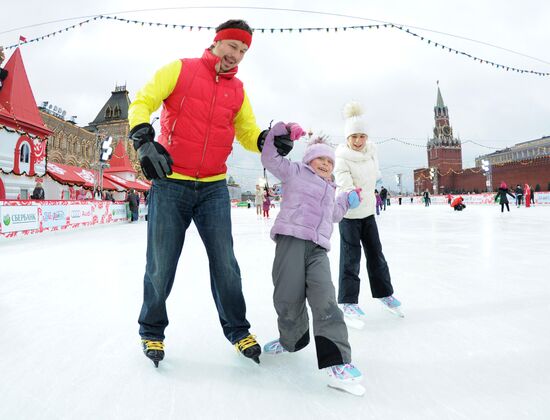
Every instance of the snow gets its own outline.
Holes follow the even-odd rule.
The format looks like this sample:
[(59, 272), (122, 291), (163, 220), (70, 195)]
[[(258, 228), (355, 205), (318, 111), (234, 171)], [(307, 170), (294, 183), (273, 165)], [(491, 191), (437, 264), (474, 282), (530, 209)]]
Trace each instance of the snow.
[[(168, 308), (171, 323), (166, 332), (166, 358), (157, 370), (140, 350), (137, 319), (141, 304), (146, 242), (146, 223), (124, 224), (46, 234), (1, 243), (0, 309), (2, 354), (0, 361), (0, 419), (393, 419), (550, 419), (550, 292), (548, 270), (548, 239), (550, 235), (550, 207), (514, 208), (502, 214), (497, 206), (469, 206), (464, 212), (454, 212), (446, 206), (391, 205), (377, 220), (396, 295), (403, 302), (404, 320), (391, 314), (372, 298), (366, 282), (359, 300), (368, 316), (364, 330), (349, 330), (354, 362), (364, 374), (365, 397), (356, 397), (326, 387), (325, 373), (317, 369), (313, 344), (299, 353), (262, 357), (260, 367), (239, 355), (224, 338), (210, 293), (207, 257), (194, 226), (189, 229)], [(261, 344), (277, 337), (276, 316), (272, 304), (271, 267), (275, 244), (268, 238), (271, 221), (257, 220), (254, 209), (233, 210), (235, 250), (241, 268), (249, 321)], [(339, 253), (337, 225), (330, 257), (336, 284)], [(366, 280), (366, 270), (362, 267), (361, 277)]]

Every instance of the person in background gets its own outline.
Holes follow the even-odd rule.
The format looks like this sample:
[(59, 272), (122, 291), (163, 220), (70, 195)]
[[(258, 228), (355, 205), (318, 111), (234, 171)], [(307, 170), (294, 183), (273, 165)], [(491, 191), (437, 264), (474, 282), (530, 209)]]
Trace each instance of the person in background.
[(4, 49), (3, 51), (3, 46), (0, 46), (0, 90), (2, 89), (3, 83), (5, 79), (6, 79), (8, 75), (8, 71), (2, 68), (1, 66), (5, 58)]
[[(243, 20), (228, 20), (217, 27), (213, 41), (200, 58), (178, 59), (159, 69), (152, 79), (137, 93), (129, 109), (130, 138), (133, 142), (145, 177), (153, 180), (149, 197), (147, 235), (147, 261), (144, 278), (144, 299), (138, 322), (143, 352), (156, 365), (165, 357), (165, 330), (169, 323), (166, 302), (172, 288), (188, 227), (193, 222), (205, 247), (209, 261), (211, 291), (224, 335), (240, 354), (259, 363), (261, 348), (254, 335), (250, 335), (239, 265), (234, 255), (229, 192), (227, 186), (227, 159), (233, 149), (234, 138), (248, 151), (257, 153), (261, 151), (268, 131), (259, 128), (242, 81), (237, 77), (238, 67), (252, 44), (252, 28)], [(274, 143), (279, 152), (286, 155), (293, 148), (293, 142), (286, 136), (276, 136)], [(162, 105), (163, 109), (160, 119), (161, 132), (157, 141), (150, 121), (151, 115)]]
[(531, 197), (533, 193), (529, 185), (526, 183), (524, 186), (525, 201), (525, 205), (528, 209), (531, 205)]
[(366, 194), (358, 208), (348, 210), (339, 224), (340, 236), (340, 257), (338, 303), (342, 305), (345, 316), (351, 326), (362, 328), (365, 317), (365, 313), (359, 305), (361, 253), (365, 254), (368, 277), (372, 297), (378, 300), (384, 307), (399, 317), (404, 317), (400, 307), (402, 303), (395, 297), (388, 265), (384, 255), (374, 214), (375, 210), (375, 197), (372, 192), (379, 176), (379, 169), (376, 145), (368, 139), (367, 126), (360, 103), (350, 102), (344, 107), (345, 124), (344, 131), (346, 143), (339, 145), (336, 150), (336, 163), (334, 171), (338, 191), (349, 191), (359, 188)]
[(269, 211), (271, 207), (271, 199), (272, 195), (270, 193), (269, 189), (266, 188), (264, 194), (262, 206), (263, 206), (263, 217), (267, 219), (269, 219)]
[(45, 194), (44, 190), (40, 181), (37, 181), (35, 185), (35, 187), (32, 194), (31, 195), (31, 199), (38, 200), (44, 200), (45, 198)]
[(423, 198), (425, 206), (426, 207), (430, 206), (431, 202), (430, 194), (427, 188), (423, 194)]
[(466, 205), (463, 203), (464, 199), (462, 196), (459, 196), (455, 198), (450, 205), (456, 211), (462, 211), (465, 207), (466, 209)]
[(130, 222), (138, 221), (139, 217), (139, 204), (140, 200), (138, 195), (136, 194), (134, 189), (130, 189), (128, 194), (127, 201), (129, 204), (129, 209), (131, 214), (131, 218)]
[(256, 186), (255, 197), (256, 216), (262, 217), (263, 205), (265, 191), (259, 186)]
[(113, 202), (115, 201), (112, 194), (109, 190), (105, 190), (104, 193), (104, 199), (105, 201), (109, 201)]
[(376, 214), (379, 215), (380, 215), (380, 211), (382, 207), (382, 200), (380, 196), (380, 194), (376, 188), (375, 191), (375, 197), (376, 203), (375, 201)]
[(522, 187), (518, 183), (515, 189), (515, 196), (516, 206), (519, 208), (521, 206), (523, 199), (524, 192)]
[(262, 165), (283, 182), (284, 196), (281, 209), (271, 230), (271, 238), (277, 243), (272, 271), (274, 288), (273, 299), (278, 318), (279, 338), (264, 345), (264, 353), (272, 355), (300, 351), (310, 343), (310, 325), (305, 299), (311, 308), (318, 368), (325, 370), (329, 378), (329, 385), (341, 388), (347, 385), (358, 385), (363, 375), (351, 362), (351, 352), (346, 325), (336, 302), (334, 287), (331, 280), (329, 259), (327, 253), (330, 249), (330, 239), (334, 223), (339, 221), (348, 209), (359, 205), (360, 197), (358, 190), (343, 192), (335, 197), (336, 186), (332, 180), (334, 161), (334, 150), (319, 137), (307, 146), (301, 162), (292, 162), (282, 157), (273, 145), (273, 136), (288, 133), (296, 140), (306, 133), (297, 125), (280, 123), (274, 125), (267, 137), (262, 155)]
[(383, 186), (382, 185), (380, 193), (380, 197), (382, 201), (383, 208), (384, 212), (386, 210), (386, 206), (388, 203), (388, 193), (387, 189)]
[(495, 197), (495, 201), (501, 205), (501, 214), (504, 210), (504, 206), (506, 206), (508, 212), (510, 211), (508, 197), (507, 199), (507, 195), (515, 199), (516, 198), (509, 190), (506, 183), (503, 180), (500, 185), (499, 189)]

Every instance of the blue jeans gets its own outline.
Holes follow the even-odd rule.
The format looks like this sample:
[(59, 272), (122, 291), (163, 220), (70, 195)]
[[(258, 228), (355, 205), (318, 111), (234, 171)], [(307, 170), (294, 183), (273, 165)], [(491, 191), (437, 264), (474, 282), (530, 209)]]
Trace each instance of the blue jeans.
[[(242, 290), (240, 270), (233, 251), (233, 242), (231, 226), (230, 199), (226, 181), (202, 182), (161, 179), (154, 181), (148, 197), (147, 261), (144, 279), (144, 300), (139, 319), (140, 328), (139, 332), (142, 338), (160, 340), (165, 338), (164, 331), (169, 323), (166, 308), (166, 302), (173, 284), (178, 262), (184, 242), (186, 230), (193, 221), (205, 246), (209, 260), (211, 290), (218, 312), (224, 335), (232, 344), (249, 335), (250, 324), (246, 319), (246, 307)], [(200, 279), (188, 279), (196, 282)]]

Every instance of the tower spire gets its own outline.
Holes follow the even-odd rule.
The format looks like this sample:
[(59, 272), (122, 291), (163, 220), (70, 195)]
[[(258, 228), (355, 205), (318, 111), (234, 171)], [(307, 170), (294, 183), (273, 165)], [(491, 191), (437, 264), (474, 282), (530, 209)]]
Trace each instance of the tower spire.
[(439, 81), (437, 81), (437, 98), (436, 107), (443, 108), (445, 107), (444, 103), (439, 86)]

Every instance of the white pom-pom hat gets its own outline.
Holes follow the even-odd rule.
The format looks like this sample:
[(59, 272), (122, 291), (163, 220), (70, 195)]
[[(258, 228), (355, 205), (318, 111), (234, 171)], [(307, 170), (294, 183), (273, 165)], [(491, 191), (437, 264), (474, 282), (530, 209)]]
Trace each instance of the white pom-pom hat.
[(367, 126), (365, 121), (363, 117), (363, 110), (361, 106), (358, 102), (351, 102), (345, 105), (343, 113), (345, 120), (345, 127), (344, 129), (346, 141), (348, 137), (353, 134), (367, 134)]

